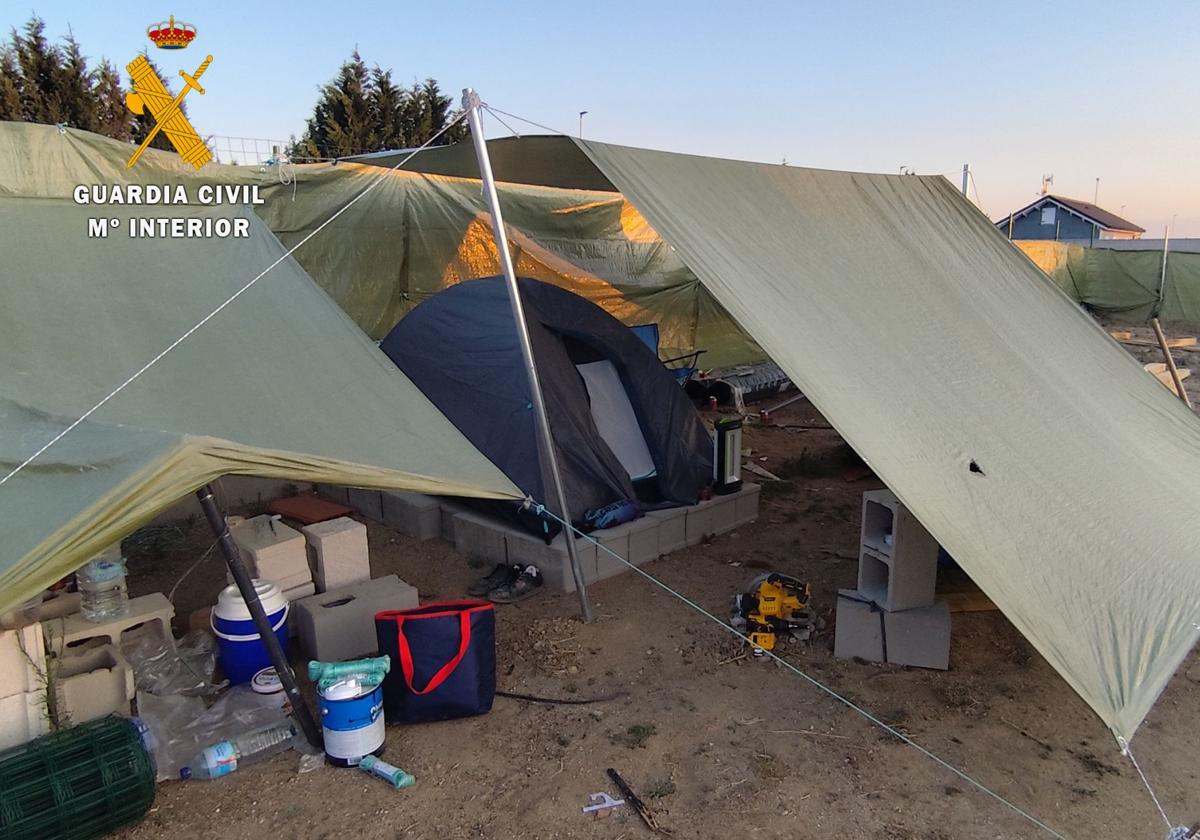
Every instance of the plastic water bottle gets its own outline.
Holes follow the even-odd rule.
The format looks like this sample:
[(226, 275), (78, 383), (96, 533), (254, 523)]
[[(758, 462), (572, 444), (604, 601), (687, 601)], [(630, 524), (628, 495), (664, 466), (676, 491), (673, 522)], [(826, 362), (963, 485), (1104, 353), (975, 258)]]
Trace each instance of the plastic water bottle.
[(125, 559), (118, 553), (106, 552), (90, 561), (76, 573), (76, 580), (81, 596), (80, 610), (83, 617), (89, 621), (100, 623), (128, 614), (128, 597)]
[(199, 752), (179, 773), (182, 780), (196, 779), (212, 780), (231, 773), (240, 768), (269, 758), (290, 748), (297, 731), (291, 721), (280, 724), (274, 724), (231, 739), (216, 743)]

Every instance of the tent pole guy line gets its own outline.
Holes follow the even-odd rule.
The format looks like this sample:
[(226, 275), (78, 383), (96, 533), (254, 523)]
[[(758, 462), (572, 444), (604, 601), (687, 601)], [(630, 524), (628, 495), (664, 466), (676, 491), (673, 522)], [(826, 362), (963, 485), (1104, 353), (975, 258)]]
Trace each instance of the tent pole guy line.
[[(484, 198), (489, 207), (494, 236), (500, 262), (506, 282), (511, 308), (530, 389), (537, 430), (543, 454), (549, 467), (555, 497), (562, 521), (571, 521), (571, 514), (567, 505), (554, 442), (534, 357), (526, 320), (512, 260), (479, 112), (482, 106), (479, 98), (473, 89), (466, 87), (463, 91), (462, 108), (467, 116), (481, 177)], [(572, 529), (568, 526), (563, 533), (584, 623), (591, 623), (592, 611)]]
[[(834, 690), (768, 649), (764, 654), (858, 714), (868, 721), (909, 746), (1022, 817), (1057, 840), (1068, 840), (1067, 836), (1059, 832), (931, 751)], [(574, 531), (578, 536), (595, 544), (598, 551), (603, 551), (731, 634), (751, 645), (749, 638), (689, 598), (618, 554), (591, 536), (577, 529), (557, 516), (543, 505), (527, 498), (526, 506), (557, 520), (568, 530)]]
[(389, 172), (402, 168), (417, 154), (431, 145), (443, 134), (467, 116), (461, 112), (419, 147), (408, 154), (388, 170), (382, 173), (358, 194), (258, 274), (231, 295), (85, 412), (0, 479), (1, 487), (61, 440), (146, 372), (279, 265), (284, 262), (309, 241), (382, 182)]

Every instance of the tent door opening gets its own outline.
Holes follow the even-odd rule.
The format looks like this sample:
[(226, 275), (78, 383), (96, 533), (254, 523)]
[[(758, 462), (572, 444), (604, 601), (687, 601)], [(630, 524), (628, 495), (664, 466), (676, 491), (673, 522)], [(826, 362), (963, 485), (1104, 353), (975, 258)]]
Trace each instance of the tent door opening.
[(624, 468), (634, 482), (656, 476), (656, 468), (636, 414), (617, 370), (610, 360), (605, 360), (576, 365), (589, 394), (591, 414), (601, 437)]

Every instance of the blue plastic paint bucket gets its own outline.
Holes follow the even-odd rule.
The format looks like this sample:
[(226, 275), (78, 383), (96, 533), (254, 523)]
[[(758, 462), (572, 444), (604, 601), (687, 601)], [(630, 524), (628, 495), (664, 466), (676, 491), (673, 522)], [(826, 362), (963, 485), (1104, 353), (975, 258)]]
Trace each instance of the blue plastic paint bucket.
[(385, 736), (385, 723), (382, 711), (383, 703), (382, 685), (363, 685), (353, 676), (334, 683), (318, 692), (326, 756), (331, 763), (341, 766), (356, 766), (364, 756), (382, 754)]
[[(211, 627), (217, 640), (218, 656), (224, 674), (233, 685), (249, 682), (255, 674), (271, 665), (268, 654), (243, 598), (235, 585), (231, 585), (222, 590), (211, 616)], [(288, 601), (276, 584), (256, 578), (253, 582), (268, 619), (286, 656), (288, 649), (288, 632), (287, 621), (289, 610)]]

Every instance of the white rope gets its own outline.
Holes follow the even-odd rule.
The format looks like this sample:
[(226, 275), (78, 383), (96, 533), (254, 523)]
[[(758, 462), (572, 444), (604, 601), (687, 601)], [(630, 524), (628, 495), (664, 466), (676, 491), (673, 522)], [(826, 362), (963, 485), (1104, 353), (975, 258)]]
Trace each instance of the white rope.
[(1170, 831), (1174, 829), (1173, 825), (1154, 790), (1138, 763), (1128, 742), (1122, 737), (1120, 744), (1125, 755), (1128, 757), (1149, 794), (1160, 815)]
[[(877, 726), (908, 745), (954, 774), (962, 780), (999, 802), (1058, 840), (1068, 840), (1065, 836), (910, 738), (845, 697), (771, 651), (764, 651), (765, 654)], [(594, 543), (598, 549), (605, 552), (692, 608), (725, 630), (748, 644), (752, 644), (749, 638), (687, 597), (639, 567), (631, 563), (589, 535), (571, 525), (542, 505), (527, 499), (526, 504), (535, 507), (539, 513), (544, 513), (578, 535)]]
[(388, 173), (400, 168), (419, 152), (431, 145), (436, 139), (466, 116), (464, 112), (459, 114), (436, 133), (420, 147), (411, 152), (373, 181), (362, 191), (252, 279), (225, 300), (79, 417), (2, 478), (0, 478), (0, 486), (5, 484), (86, 420), (237, 299), (271, 271), (290, 257), (300, 248), (381, 183)]

